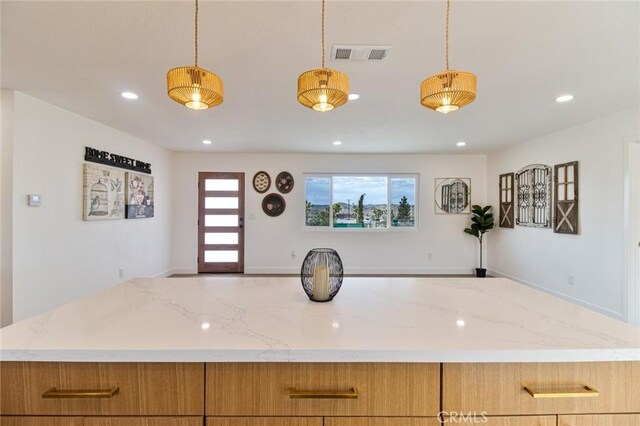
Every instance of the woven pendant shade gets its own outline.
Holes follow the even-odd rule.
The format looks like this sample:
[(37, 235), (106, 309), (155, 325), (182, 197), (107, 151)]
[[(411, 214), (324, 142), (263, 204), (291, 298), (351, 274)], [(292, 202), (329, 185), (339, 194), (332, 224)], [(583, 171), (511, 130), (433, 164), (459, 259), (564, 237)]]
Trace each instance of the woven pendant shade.
[(319, 68), (303, 72), (298, 79), (298, 101), (305, 106), (321, 112), (329, 111), (343, 105), (348, 101), (349, 87), (349, 80), (347, 75), (336, 70), (328, 68)]
[(175, 101), (192, 109), (197, 110), (207, 109), (221, 104), (224, 100), (223, 87), (223, 82), (217, 75), (201, 68), (200, 67), (179, 67), (171, 69), (167, 74), (167, 78), (168, 96)]
[(457, 110), (473, 102), (476, 98), (477, 78), (473, 73), (451, 69), (449, 67), (449, 28), (450, 0), (447, 0), (446, 6), (445, 29), (445, 58), (446, 70), (430, 77), (422, 81), (420, 88), (420, 95), (421, 105), (436, 111), (446, 114)]
[(453, 70), (447, 70), (424, 80), (421, 85), (421, 104), (426, 107), (439, 112), (446, 113), (454, 111), (472, 102), (476, 99), (476, 88), (477, 80), (475, 75), (469, 72)]

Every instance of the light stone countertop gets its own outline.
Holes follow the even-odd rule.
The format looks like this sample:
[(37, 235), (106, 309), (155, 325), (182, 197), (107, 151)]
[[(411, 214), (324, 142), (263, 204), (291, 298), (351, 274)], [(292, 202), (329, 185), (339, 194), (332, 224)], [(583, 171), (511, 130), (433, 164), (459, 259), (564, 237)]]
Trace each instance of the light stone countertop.
[(640, 360), (640, 329), (507, 279), (441, 278), (345, 278), (341, 291), (331, 303), (310, 302), (296, 277), (237, 277), (134, 279), (0, 330), (0, 359), (7, 361), (26, 360), (30, 361), (201, 362), (558, 362)]

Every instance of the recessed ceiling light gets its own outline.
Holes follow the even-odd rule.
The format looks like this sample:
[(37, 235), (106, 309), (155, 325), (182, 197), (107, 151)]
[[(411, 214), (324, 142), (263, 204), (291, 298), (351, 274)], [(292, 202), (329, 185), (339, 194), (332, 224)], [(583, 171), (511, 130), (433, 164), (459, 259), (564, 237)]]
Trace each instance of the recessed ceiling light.
[(333, 145), (338, 146), (342, 144), (342, 142), (340, 141), (335, 141), (334, 140)]
[(566, 95), (562, 95), (556, 98), (555, 101), (559, 103), (567, 102), (573, 100), (574, 96), (569, 94), (564, 94)]
[(121, 96), (126, 99), (133, 100), (134, 100), (138, 99), (138, 95), (135, 93), (126, 91), (121, 93)]
[(358, 94), (352, 93), (348, 95), (348, 99), (351, 100), (356, 100), (360, 98), (360, 95)]
[(456, 321), (456, 325), (459, 327), (464, 327), (466, 323), (465, 323), (464, 319), (459, 319)]
[(206, 139), (201, 142), (206, 145), (210, 145), (213, 143), (211, 142), (213, 141)]
[(208, 330), (210, 327), (210, 323), (206, 322), (203, 322), (201, 325), (201, 329), (204, 330)]
[(462, 147), (466, 146), (466, 142), (462, 141), (459, 142), (458, 143), (457, 141), (456, 146), (461, 147)]

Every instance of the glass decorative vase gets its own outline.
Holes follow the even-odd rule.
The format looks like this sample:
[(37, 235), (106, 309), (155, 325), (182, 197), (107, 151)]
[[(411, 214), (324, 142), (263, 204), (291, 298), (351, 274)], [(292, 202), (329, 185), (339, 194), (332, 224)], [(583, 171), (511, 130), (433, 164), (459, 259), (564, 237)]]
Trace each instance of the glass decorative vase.
[(312, 301), (319, 302), (326, 302), (332, 300), (338, 292), (342, 284), (344, 272), (341, 258), (335, 250), (328, 248), (314, 248), (306, 256), (303, 262), (301, 270), (301, 281), (304, 291)]

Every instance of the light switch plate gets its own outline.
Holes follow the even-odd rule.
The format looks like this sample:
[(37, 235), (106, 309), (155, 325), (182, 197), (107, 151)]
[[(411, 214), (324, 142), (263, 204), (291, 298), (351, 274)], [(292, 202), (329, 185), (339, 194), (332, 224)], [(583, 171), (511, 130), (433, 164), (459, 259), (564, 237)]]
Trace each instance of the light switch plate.
[(41, 205), (41, 196), (38, 194), (28, 194), (27, 198), (28, 206), (36, 206), (36, 207)]

